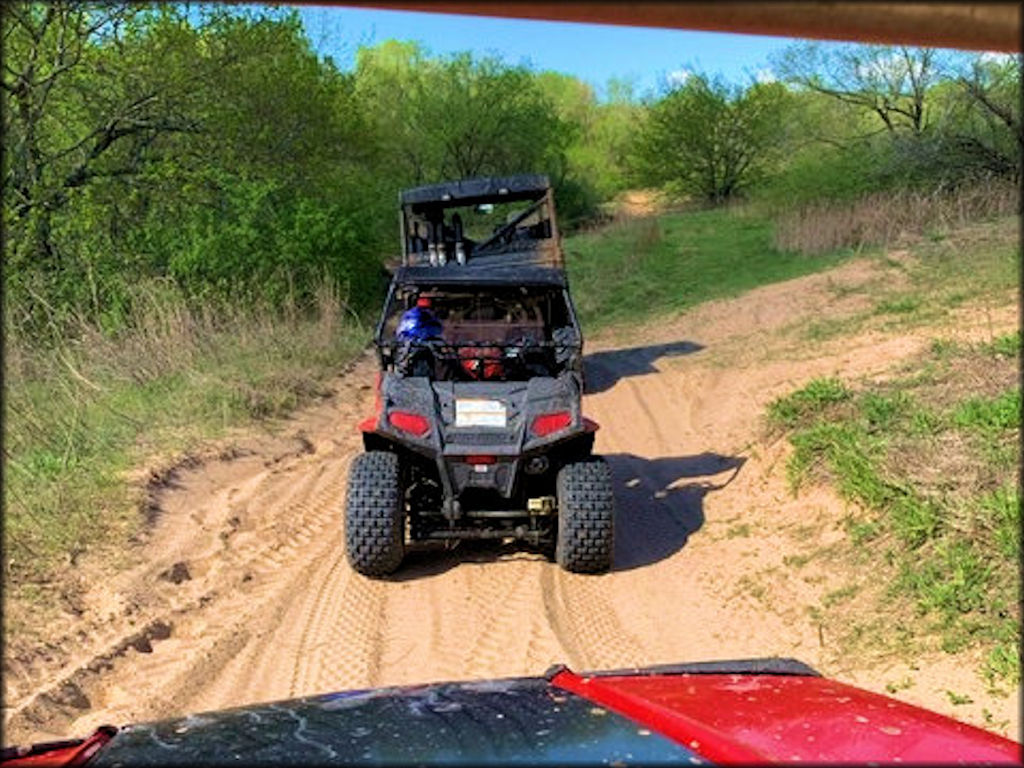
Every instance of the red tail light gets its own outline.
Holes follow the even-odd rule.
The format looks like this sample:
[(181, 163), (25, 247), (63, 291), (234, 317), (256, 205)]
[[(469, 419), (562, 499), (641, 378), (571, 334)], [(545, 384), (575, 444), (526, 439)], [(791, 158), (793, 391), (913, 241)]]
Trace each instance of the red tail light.
[(492, 464), (496, 463), (496, 456), (492, 455), (467, 455), (464, 460), (466, 463), (475, 465), (488, 464)]
[(430, 427), (429, 421), (424, 417), (418, 414), (402, 411), (391, 411), (388, 416), (390, 424), (397, 429), (404, 431), (417, 436), (423, 436), (429, 431)]
[(539, 415), (533, 420), (532, 427), (532, 431), (538, 436), (543, 437), (568, 427), (572, 422), (571, 412), (565, 411)]

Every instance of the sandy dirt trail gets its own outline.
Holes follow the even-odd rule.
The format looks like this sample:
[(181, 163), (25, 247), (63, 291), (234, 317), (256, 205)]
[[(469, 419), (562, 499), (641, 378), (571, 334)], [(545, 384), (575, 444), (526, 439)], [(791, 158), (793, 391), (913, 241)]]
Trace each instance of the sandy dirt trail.
[[(484, 544), (412, 551), (393, 579), (372, 581), (350, 571), (343, 554), (341, 513), (349, 461), (362, 448), (354, 424), (372, 409), (373, 358), (365, 355), (337, 384), (336, 394), (284, 423), (274, 434), (239, 436), (217, 452), (196, 458), (150, 481), (155, 522), (140, 550), (140, 564), (92, 590), (72, 632), (47, 655), (6, 660), (7, 743), (83, 733), (100, 723), (150, 719), (341, 689), (539, 673), (558, 661), (580, 670), (685, 661), (774, 656), (793, 656), (839, 678), (879, 690), (900, 670), (841, 668), (805, 609), (834, 584), (824, 568), (788, 575), (784, 559), (794, 548), (820, 546), (842, 536), (843, 504), (823, 488), (793, 499), (784, 486), (785, 441), (762, 441), (759, 420), (768, 401), (814, 376), (876, 374), (928, 344), (929, 332), (864, 336), (787, 357), (786, 327), (825, 312), (853, 311), (862, 297), (839, 298), (828, 286), (877, 279), (876, 266), (858, 261), (834, 271), (760, 289), (737, 299), (704, 305), (665, 328), (588, 341), (586, 413), (602, 424), (595, 447), (612, 465), (617, 501), (615, 568), (603, 576), (576, 576), (516, 547)], [(950, 710), (942, 690), (979, 690), (971, 671), (939, 664), (934, 681), (921, 683), (903, 696), (964, 719), (974, 714)], [(1016, 733), (1019, 721), (1012, 699), (998, 712), (1012, 721), (1004, 731)], [(1016, 310), (1009, 306), (997, 321), (1015, 328)]]

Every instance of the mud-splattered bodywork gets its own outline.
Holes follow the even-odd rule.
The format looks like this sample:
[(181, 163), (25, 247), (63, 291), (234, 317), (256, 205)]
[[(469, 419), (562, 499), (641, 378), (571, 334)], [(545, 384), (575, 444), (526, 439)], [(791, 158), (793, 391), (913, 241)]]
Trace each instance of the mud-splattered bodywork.
[(341, 693), (134, 726), (122, 730), (105, 749), (95, 765), (187, 765), (238, 760), (248, 764), (441, 765), (606, 763), (678, 764), (696, 756), (691, 750), (646, 730), (629, 720), (568, 692), (552, 687), (543, 678), (482, 682)]
[[(692, 664), (581, 674), (556, 666), (544, 677), (441, 684), (344, 692), (194, 715), (104, 731), (78, 745), (99, 750), (88, 765), (318, 764), (375, 765), (617, 765), (800, 763), (1020, 763), (1020, 744), (903, 702), (820, 677), (815, 671), (795, 660), (775, 658)], [(5, 755), (5, 766), (39, 765), (47, 752), (40, 750), (33, 756)], [(64, 746), (62, 752), (51, 751), (47, 764), (66, 765), (77, 747)]]

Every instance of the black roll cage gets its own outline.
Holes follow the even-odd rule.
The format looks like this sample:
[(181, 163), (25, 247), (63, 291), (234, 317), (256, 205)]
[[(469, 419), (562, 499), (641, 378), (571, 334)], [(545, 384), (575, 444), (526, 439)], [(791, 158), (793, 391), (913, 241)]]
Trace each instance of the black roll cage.
[[(396, 309), (398, 292), (417, 293), (421, 286), (414, 284), (402, 283), (393, 280), (389, 285), (388, 292), (374, 331), (374, 344), (380, 370), (393, 370), (397, 349), (408, 343), (392, 338), (385, 338), (385, 332), (388, 319)], [(558, 289), (564, 304), (570, 325), (573, 329), (575, 342), (571, 344), (557, 342), (553, 340), (529, 341), (527, 346), (544, 349), (552, 348), (556, 351), (570, 351), (578, 355), (582, 353), (582, 333), (578, 318), (567, 287), (541, 283), (531, 287)], [(466, 348), (480, 349), (489, 347), (505, 349), (524, 346), (521, 342), (488, 340), (451, 342), (439, 340), (435, 342), (419, 343), (423, 347), (434, 345), (442, 350), (448, 349), (455, 350)], [(457, 287), (465, 289), (494, 287), (470, 283), (457, 283)], [(521, 283), (500, 283), (505, 287), (519, 287)]]

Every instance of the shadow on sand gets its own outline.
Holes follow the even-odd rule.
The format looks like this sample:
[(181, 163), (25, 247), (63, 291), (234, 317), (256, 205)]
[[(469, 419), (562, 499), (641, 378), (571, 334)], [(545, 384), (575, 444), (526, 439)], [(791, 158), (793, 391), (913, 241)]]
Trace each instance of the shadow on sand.
[(399, 582), (410, 581), (440, 574), (461, 566), (474, 566), (490, 564), (500, 567), (500, 562), (526, 560), (546, 562), (550, 559), (539, 549), (522, 542), (493, 540), (464, 540), (454, 547), (446, 547), (442, 542), (419, 542), (407, 545), (405, 557), (398, 571), (384, 578), (388, 581)]
[(647, 459), (630, 454), (605, 455), (612, 469), (616, 504), (615, 543), (613, 570), (620, 571), (646, 566), (670, 557), (684, 547), (690, 535), (701, 528), (705, 521), (703, 506), (704, 498), (708, 493), (722, 489), (733, 481), (746, 461), (746, 457), (731, 457), (713, 453), (705, 453), (693, 456)]
[[(605, 456), (612, 470), (616, 509), (613, 571), (624, 571), (649, 565), (670, 557), (684, 547), (690, 535), (700, 529), (704, 523), (703, 500), (708, 493), (721, 489), (733, 481), (746, 461), (745, 457), (728, 457), (710, 452), (693, 456), (649, 459), (630, 454), (611, 454)], [(470, 540), (449, 549), (435, 542), (409, 545), (401, 568), (386, 580), (400, 582), (441, 574), (460, 565), (496, 564), (500, 560), (547, 560), (542, 551), (522, 543), (487, 540)]]
[(598, 352), (584, 356), (584, 368), (585, 390), (587, 394), (602, 392), (610, 388), (622, 378), (658, 372), (652, 364), (661, 357), (679, 356), (699, 351), (705, 347), (692, 341), (678, 341), (670, 343)]

